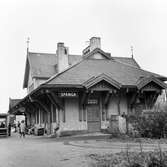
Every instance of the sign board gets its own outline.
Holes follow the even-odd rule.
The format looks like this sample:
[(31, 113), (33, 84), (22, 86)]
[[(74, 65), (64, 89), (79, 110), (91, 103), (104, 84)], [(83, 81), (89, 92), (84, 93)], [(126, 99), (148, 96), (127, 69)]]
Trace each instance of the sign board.
[(78, 93), (76, 92), (61, 92), (57, 94), (59, 95), (58, 96), (62, 98), (66, 98), (66, 97), (70, 98), (74, 98), (78, 97)]
[(87, 104), (98, 104), (98, 99), (88, 99)]
[(23, 107), (21, 107), (20, 109), (19, 107), (19, 111), (23, 113), (25, 112), (25, 108)]

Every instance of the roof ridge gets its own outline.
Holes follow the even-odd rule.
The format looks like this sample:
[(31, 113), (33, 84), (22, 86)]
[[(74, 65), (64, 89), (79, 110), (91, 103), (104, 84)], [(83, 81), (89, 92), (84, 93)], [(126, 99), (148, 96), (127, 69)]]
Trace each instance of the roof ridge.
[[(139, 68), (141, 68), (135, 59), (131, 57), (114, 57), (112, 58), (117, 58), (130, 59), (134, 61), (138, 67)], [(131, 66), (133, 66), (133, 65), (128, 64), (130, 63), (124, 63)], [(119, 63), (123, 63), (125, 62), (121, 62)], [(116, 59), (116, 61), (117, 61), (117, 60)], [(136, 66), (134, 66), (134, 67), (135, 67)]]
[(13, 98), (9, 97), (10, 100), (20, 100), (22, 98)]
[[(162, 77), (167, 78), (165, 76), (161, 76), (161, 75), (148, 71), (145, 70), (141, 68), (138, 68), (132, 65), (130, 65), (126, 63), (125, 63), (115, 60), (116, 63), (118, 63), (122, 64), (126, 66), (130, 66), (129, 67), (137, 69), (144, 72), (150, 73), (154, 75), (159, 75), (157, 76)], [(135, 60), (135, 59), (134, 58), (134, 60)]]
[(56, 55), (56, 53), (50, 53), (42, 52), (44, 53), (40, 52), (28, 52), (29, 54), (33, 53), (31, 54), (45, 54)]
[[(45, 54), (56, 55), (57, 57), (57, 54), (56, 53), (52, 53), (42, 52), (29, 52), (29, 54)], [(69, 54), (69, 56), (83, 56), (80, 54)]]
[(123, 58), (132, 59), (134, 58), (129, 57), (125, 57), (117, 56), (119, 57), (115, 56), (111, 56), (114, 58)]
[(139, 67), (135, 67), (135, 66), (128, 63), (122, 62), (118, 60), (116, 60), (114, 61), (128, 66), (133, 67), (137, 69), (142, 69)]
[(76, 54), (69, 54), (69, 56), (81, 56), (82, 58), (82, 55)]

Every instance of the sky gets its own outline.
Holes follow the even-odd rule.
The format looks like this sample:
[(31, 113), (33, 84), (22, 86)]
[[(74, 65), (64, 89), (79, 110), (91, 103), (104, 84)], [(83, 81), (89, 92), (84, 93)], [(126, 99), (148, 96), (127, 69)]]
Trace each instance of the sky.
[(134, 57), (142, 68), (162, 75), (167, 76), (167, 9), (167, 0), (0, 0), (0, 75), (1, 79), (0, 86), (0, 112), (7, 112), (9, 105), (9, 98), (23, 98), (26, 94), (26, 90), (23, 90), (23, 79), (25, 70), (26, 52), (26, 41), (29, 36), (30, 40), (29, 49), (32, 52), (37, 52), (56, 53), (56, 47), (58, 42), (64, 42), (66, 46), (68, 46), (71, 54), (81, 54), (83, 49), (87, 46), (87, 41), (94, 36), (101, 37), (101, 49), (112, 54), (110, 56), (131, 57), (131, 46), (133, 46)]

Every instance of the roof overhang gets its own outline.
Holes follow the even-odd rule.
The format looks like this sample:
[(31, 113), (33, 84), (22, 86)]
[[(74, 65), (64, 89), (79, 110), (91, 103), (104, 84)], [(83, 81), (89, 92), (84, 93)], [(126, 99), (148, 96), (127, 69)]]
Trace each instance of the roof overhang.
[(38, 76), (34, 75), (33, 77), (32, 75), (32, 78), (41, 79), (45, 79), (47, 80), (51, 77), (47, 76)]
[(6, 113), (0, 113), (0, 118), (4, 118), (8, 116), (10, 114)]
[(157, 78), (153, 76), (149, 76), (151, 77), (142, 78), (137, 84), (137, 87), (139, 90), (143, 88), (145, 86), (152, 82), (159, 86), (161, 89), (166, 89), (167, 87), (167, 85), (163, 82)]
[(71, 84), (44, 84), (40, 86), (43, 88), (80, 88), (80, 89), (84, 88), (83, 85), (79, 85), (75, 84), (77, 85)]
[(52, 85), (46, 84), (41, 84), (40, 86), (35, 89), (22, 99), (18, 103), (11, 107), (9, 112), (12, 114), (16, 114), (20, 108), (24, 107), (24, 105), (28, 102), (30, 102), (30, 100), (29, 100), (31, 96), (39, 96), (37, 95), (41, 94), (49, 89), (52, 89), (61, 90), (60, 88), (64, 89), (68, 89), (69, 87), (69, 89), (73, 88), (78, 89), (83, 89), (85, 88), (81, 85), (57, 85), (59, 84), (55, 85), (57, 84)]

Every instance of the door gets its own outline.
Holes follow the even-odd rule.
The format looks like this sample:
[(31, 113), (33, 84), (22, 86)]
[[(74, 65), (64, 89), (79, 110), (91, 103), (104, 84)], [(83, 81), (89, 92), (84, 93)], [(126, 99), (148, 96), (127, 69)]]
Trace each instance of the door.
[(91, 132), (96, 132), (100, 131), (100, 112), (99, 105), (88, 105), (87, 108), (87, 117), (88, 131)]

